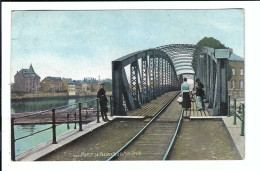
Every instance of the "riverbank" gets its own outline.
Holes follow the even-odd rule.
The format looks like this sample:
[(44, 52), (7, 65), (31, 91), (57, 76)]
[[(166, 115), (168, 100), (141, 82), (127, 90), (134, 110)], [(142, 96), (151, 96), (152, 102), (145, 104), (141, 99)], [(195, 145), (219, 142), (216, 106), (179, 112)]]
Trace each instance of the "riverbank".
[[(19, 101), (29, 100), (38, 99), (72, 99), (78, 97), (95, 96), (97, 95), (97, 92), (90, 92), (86, 94), (85, 94), (70, 96), (66, 94), (68, 93), (32, 93), (24, 94), (23, 96), (15, 95), (17, 96), (13, 95), (11, 96), (11, 100), (12, 102)], [(109, 91), (105, 94), (108, 96), (111, 96), (113, 92)]]

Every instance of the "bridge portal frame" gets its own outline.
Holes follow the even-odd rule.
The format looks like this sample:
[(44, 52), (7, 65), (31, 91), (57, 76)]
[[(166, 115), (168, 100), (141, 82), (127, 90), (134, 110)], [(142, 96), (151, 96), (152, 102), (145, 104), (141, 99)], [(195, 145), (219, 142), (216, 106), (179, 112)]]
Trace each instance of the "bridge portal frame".
[[(149, 49), (147, 50), (139, 51), (125, 56), (118, 59), (112, 62), (112, 93), (113, 99), (114, 115), (119, 115), (123, 116), (126, 115), (126, 109), (131, 111), (141, 107), (142, 103), (147, 103), (166, 92), (180, 89), (180, 83), (177, 81), (177, 84), (170, 84), (175, 82), (178, 80), (174, 66), (171, 60), (168, 55), (164, 52), (158, 49)], [(126, 72), (125, 67), (130, 65), (130, 84), (128, 81)], [(138, 60), (141, 60), (141, 70), (139, 64)], [(172, 77), (168, 78), (170, 74)], [(124, 105), (125, 102), (126, 107)]]

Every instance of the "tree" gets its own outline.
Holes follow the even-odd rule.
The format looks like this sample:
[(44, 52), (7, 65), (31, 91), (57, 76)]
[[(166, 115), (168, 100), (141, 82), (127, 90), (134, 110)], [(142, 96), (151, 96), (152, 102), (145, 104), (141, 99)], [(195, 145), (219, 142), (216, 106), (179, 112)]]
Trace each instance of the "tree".
[(212, 37), (205, 37), (197, 43), (197, 45), (202, 46), (210, 47), (216, 49), (224, 49), (228, 48), (224, 45), (218, 40)]
[[(201, 46), (210, 47), (216, 49), (226, 49), (227, 47), (218, 40), (212, 37), (204, 37), (204, 38), (200, 40), (197, 44), (197, 45)], [(193, 54), (192, 66), (194, 70), (195, 72), (197, 68), (197, 63), (199, 56), (200, 51), (196, 49)], [(232, 69), (230, 65), (228, 63), (228, 82), (231, 79), (232, 75)]]

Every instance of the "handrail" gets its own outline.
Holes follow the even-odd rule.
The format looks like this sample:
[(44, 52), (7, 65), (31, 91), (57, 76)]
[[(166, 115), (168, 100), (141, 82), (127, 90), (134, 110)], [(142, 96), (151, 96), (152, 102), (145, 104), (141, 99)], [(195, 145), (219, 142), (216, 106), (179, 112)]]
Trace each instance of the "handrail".
[[(241, 131), (240, 135), (243, 136), (244, 136), (244, 131), (245, 117), (245, 113), (244, 109), (245, 105), (244, 104), (240, 104), (239, 107), (239, 111), (240, 111), (243, 113), (240, 113), (237, 111), (236, 98), (233, 99), (234, 103), (232, 108), (231, 109), (230, 102), (230, 95), (229, 98), (229, 106), (228, 104), (229, 112), (228, 116), (229, 118), (232, 114), (233, 116), (233, 125), (236, 125), (237, 123), (236, 118), (240, 118), (239, 119), (241, 122)], [(241, 110), (242, 108), (242, 111)]]
[[(22, 139), (35, 135), (48, 130), (51, 129), (52, 129), (52, 136), (53, 136), (52, 140), (52, 144), (57, 144), (56, 137), (56, 127), (62, 125), (60, 124), (56, 124), (56, 116), (55, 111), (63, 108), (76, 105), (76, 109), (78, 104), (78, 110), (79, 116), (76, 116), (75, 114), (75, 121), (72, 123), (75, 123), (75, 130), (76, 128), (76, 123), (80, 124), (79, 125), (79, 131), (83, 131), (82, 126), (82, 104), (84, 104), (86, 103), (87, 105), (92, 102), (96, 102), (97, 108), (96, 113), (97, 111), (97, 123), (99, 123), (99, 101), (98, 97), (97, 99), (80, 102), (68, 105), (58, 107), (42, 111), (36, 112), (32, 114), (24, 116), (18, 117), (11, 117), (11, 160), (15, 161), (15, 142)], [(13, 122), (17, 119), (19, 119), (37, 115), (37, 114), (41, 114), (45, 112), (49, 112), (51, 111), (52, 113), (52, 123), (51, 121), (52, 126), (48, 128), (43, 129), (34, 133), (15, 139), (15, 135), (14, 126), (20, 124), (16, 124)], [(112, 113), (112, 105), (110, 105), (111, 111)], [(110, 99), (110, 103), (112, 99), (112, 97), (111, 96)], [(69, 122), (62, 122), (65, 123), (71, 123)]]
[(47, 128), (46, 128), (42, 130), (36, 132), (22, 137), (15, 139), (15, 141), (17, 141), (25, 138), (39, 133), (50, 129), (53, 127), (49, 127)]

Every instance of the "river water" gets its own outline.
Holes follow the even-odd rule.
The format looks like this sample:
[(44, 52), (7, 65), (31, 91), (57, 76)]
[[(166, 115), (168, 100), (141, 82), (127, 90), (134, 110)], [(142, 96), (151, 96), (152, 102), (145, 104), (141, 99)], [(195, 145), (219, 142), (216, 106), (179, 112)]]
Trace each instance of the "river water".
[[(84, 97), (64, 98), (59, 97), (55, 98), (35, 99), (31, 99), (11, 101), (11, 112), (12, 114), (16, 113), (40, 111), (50, 109), (54, 107), (69, 105), (85, 101), (88, 101), (96, 99), (96, 96), (88, 96)], [(49, 129), (49, 130), (41, 132), (41, 133), (33, 135), (23, 139), (21, 139), (15, 142), (15, 154), (17, 155), (38, 145), (42, 143), (47, 141), (52, 140), (52, 129)], [(33, 124), (29, 125), (15, 125), (14, 129), (15, 133), (15, 139), (34, 133), (47, 128), (51, 127), (51, 125), (49, 124)], [(75, 124), (62, 124), (56, 128), (57, 137), (58, 136), (70, 130), (75, 128)], [(96, 106), (96, 102), (92, 102), (94, 103), (89, 105), (91, 105)], [(78, 129), (78, 125), (76, 125), (77, 130)]]
[(50, 109), (54, 107), (69, 105), (85, 101), (93, 100), (96, 99), (96, 96), (87, 96), (83, 97), (77, 97), (69, 98), (65, 97), (65, 98), (60, 97), (52, 98), (34, 99), (29, 99), (21, 100), (11, 101), (11, 113), (18, 113), (27, 112), (40, 111)]

